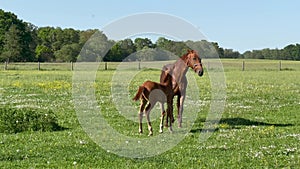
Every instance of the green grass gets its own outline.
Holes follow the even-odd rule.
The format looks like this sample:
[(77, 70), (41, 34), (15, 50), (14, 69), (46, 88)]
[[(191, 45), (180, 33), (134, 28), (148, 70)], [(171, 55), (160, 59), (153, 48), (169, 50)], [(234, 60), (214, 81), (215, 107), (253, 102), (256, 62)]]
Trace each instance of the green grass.
[[(56, 131), (31, 131), (19, 132), (14, 134), (0, 133), (0, 168), (298, 168), (300, 164), (300, 91), (299, 62), (283, 61), (282, 65), (285, 71), (278, 71), (278, 61), (248, 60), (252, 68), (241, 71), (241, 60), (223, 60), (226, 78), (227, 94), (225, 110), (215, 132), (204, 142), (199, 142), (200, 133), (210, 106), (210, 80), (206, 73), (202, 78), (196, 77), (199, 90), (201, 109), (197, 112), (198, 116), (191, 130), (179, 144), (161, 155), (140, 159), (135, 159), (123, 157), (108, 152), (92, 141), (81, 127), (77, 119), (72, 100), (72, 71), (54, 68), (58, 71), (42, 71), (12, 70), (6, 71), (0, 70), (0, 107), (20, 109), (29, 108), (42, 112), (52, 111), (56, 116), (58, 125), (64, 129)], [(126, 119), (119, 114), (111, 99), (111, 79), (115, 70), (104, 71), (100, 68), (94, 85), (96, 89), (96, 96), (103, 115), (113, 128), (122, 134), (130, 137), (147, 139), (147, 134), (138, 135), (138, 124)], [(151, 69), (140, 71), (131, 82), (129, 88), (131, 98), (138, 87), (145, 79), (159, 81), (160, 70)], [(153, 121), (154, 136), (158, 135), (158, 120)], [(273, 67), (261, 67), (261, 62), (267, 63)], [(133, 103), (137, 111), (132, 113), (137, 117), (138, 103)], [(159, 114), (159, 109), (153, 109), (152, 114)], [(169, 135), (167, 131), (162, 135)], [(184, 114), (190, 113), (184, 110)]]

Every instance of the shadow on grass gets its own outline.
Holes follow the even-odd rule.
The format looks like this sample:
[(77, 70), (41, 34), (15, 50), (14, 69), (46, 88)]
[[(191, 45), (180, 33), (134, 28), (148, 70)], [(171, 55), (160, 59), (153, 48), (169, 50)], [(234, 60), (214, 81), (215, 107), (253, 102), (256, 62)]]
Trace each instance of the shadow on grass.
[[(210, 122), (212, 123), (219, 124), (225, 124), (229, 125), (228, 129), (237, 129), (242, 128), (239, 126), (267, 126), (282, 127), (295, 126), (292, 124), (287, 124), (273, 123), (269, 123), (257, 121), (249, 120), (250, 119), (241, 118), (237, 117), (239, 118), (222, 118), (219, 122), (215, 121)], [(189, 132), (195, 133), (196, 132), (202, 131), (202, 129), (198, 129), (193, 129)], [(219, 129), (218, 127), (214, 129), (206, 129), (206, 130), (211, 132), (220, 130)], [(200, 122), (204, 122), (207, 120), (205, 119), (200, 119)]]
[(60, 131), (69, 130), (70, 128), (65, 127), (58, 125), (60, 124), (55, 123), (54, 125), (53, 123), (53, 131), (52, 129), (53, 132)]
[(250, 126), (269, 126), (282, 127), (293, 126), (293, 124), (282, 124), (272, 123), (268, 123), (256, 121), (251, 120), (243, 118), (223, 118), (225, 119), (221, 119), (219, 123), (222, 124), (220, 123), (225, 123), (231, 126), (239, 125)]

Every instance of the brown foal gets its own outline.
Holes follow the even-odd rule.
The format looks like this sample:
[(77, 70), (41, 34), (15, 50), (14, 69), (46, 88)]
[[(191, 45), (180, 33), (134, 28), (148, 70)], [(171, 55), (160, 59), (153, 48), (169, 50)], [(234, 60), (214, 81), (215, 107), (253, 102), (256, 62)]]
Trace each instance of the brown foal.
[[(172, 123), (174, 122), (173, 115), (173, 94), (172, 83), (168, 80), (164, 83), (159, 83), (151, 81), (145, 81), (139, 88), (133, 100), (136, 101), (140, 99), (141, 101), (140, 107), (138, 115), (139, 119), (139, 133), (143, 133), (142, 127), (142, 123), (143, 113), (145, 114), (147, 121), (149, 133), (149, 136), (153, 135), (152, 124), (151, 126), (150, 117), (150, 112), (151, 110), (158, 101), (162, 104), (167, 103), (167, 113), (166, 126), (168, 126), (168, 120), (169, 122), (169, 131), (172, 132)], [(163, 124), (165, 113), (165, 111), (162, 112), (160, 127), (160, 133), (164, 132), (163, 131)], [(163, 73), (169, 74), (171, 72), (165, 71)]]

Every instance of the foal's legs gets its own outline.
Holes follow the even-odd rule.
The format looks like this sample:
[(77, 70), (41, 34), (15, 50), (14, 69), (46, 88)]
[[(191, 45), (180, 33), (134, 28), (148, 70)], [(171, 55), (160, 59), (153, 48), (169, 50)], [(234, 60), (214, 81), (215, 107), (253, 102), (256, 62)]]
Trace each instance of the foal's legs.
[(150, 120), (150, 112), (154, 106), (155, 104), (156, 103), (151, 103), (151, 102), (147, 105), (146, 110), (145, 112), (148, 126), (149, 133), (148, 136), (152, 136), (153, 134), (152, 126)]
[(145, 107), (147, 103), (147, 99), (146, 101), (143, 97), (141, 100), (140, 109), (138, 114), (139, 120), (139, 133), (140, 133), (144, 132), (142, 130), (142, 122), (143, 114)]
[(160, 128), (159, 132), (162, 133), (163, 133), (163, 126), (164, 128), (163, 124), (164, 118), (166, 113), (164, 109), (164, 104), (162, 103), (160, 103), (161, 111), (162, 112), (161, 115)]

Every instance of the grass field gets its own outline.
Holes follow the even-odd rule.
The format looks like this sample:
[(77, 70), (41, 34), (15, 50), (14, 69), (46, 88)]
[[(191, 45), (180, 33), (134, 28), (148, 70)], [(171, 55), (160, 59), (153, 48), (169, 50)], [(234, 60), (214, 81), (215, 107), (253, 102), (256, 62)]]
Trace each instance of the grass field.
[[(9, 65), (10, 70), (0, 70), (0, 108), (9, 108), (17, 109), (30, 108), (42, 111), (52, 110), (57, 118), (57, 124), (62, 127), (55, 131), (27, 131), (16, 133), (0, 132), (0, 168), (299, 168), (300, 162), (300, 62), (282, 61), (282, 71), (278, 70), (278, 61), (246, 60), (245, 71), (241, 71), (242, 65), (242, 60), (222, 60), (224, 67), (226, 79), (227, 93), (225, 110), (215, 132), (205, 142), (199, 142), (199, 136), (209, 109), (211, 96), (210, 85), (210, 80), (206, 72), (202, 78), (196, 77), (199, 90), (201, 108), (197, 113), (197, 118), (192, 128), (181, 142), (173, 148), (159, 155), (147, 158), (138, 159), (121, 157), (105, 150), (91, 140), (79, 124), (74, 108), (72, 97), (72, 72), (69, 65), (58, 65), (37, 71), (36, 65)], [(99, 69), (94, 86), (96, 90), (96, 97), (103, 115), (113, 128), (122, 134), (130, 137), (148, 139), (147, 134), (138, 135), (138, 123), (127, 120), (118, 113), (111, 97), (111, 81), (116, 64), (108, 65), (109, 70), (103, 70), (103, 64)], [(159, 80), (160, 71), (152, 69), (142, 69), (131, 82), (129, 86), (130, 95), (133, 95), (138, 86), (146, 79)], [(159, 120), (153, 120), (154, 136), (158, 135)], [(131, 112), (137, 117), (138, 103), (133, 103), (136, 107), (136, 112)], [(160, 110), (154, 109), (151, 113), (158, 115)], [(184, 110), (184, 114), (191, 113)], [(167, 131), (162, 135), (169, 135)], [(209, 64), (214, 64), (211, 60)]]

